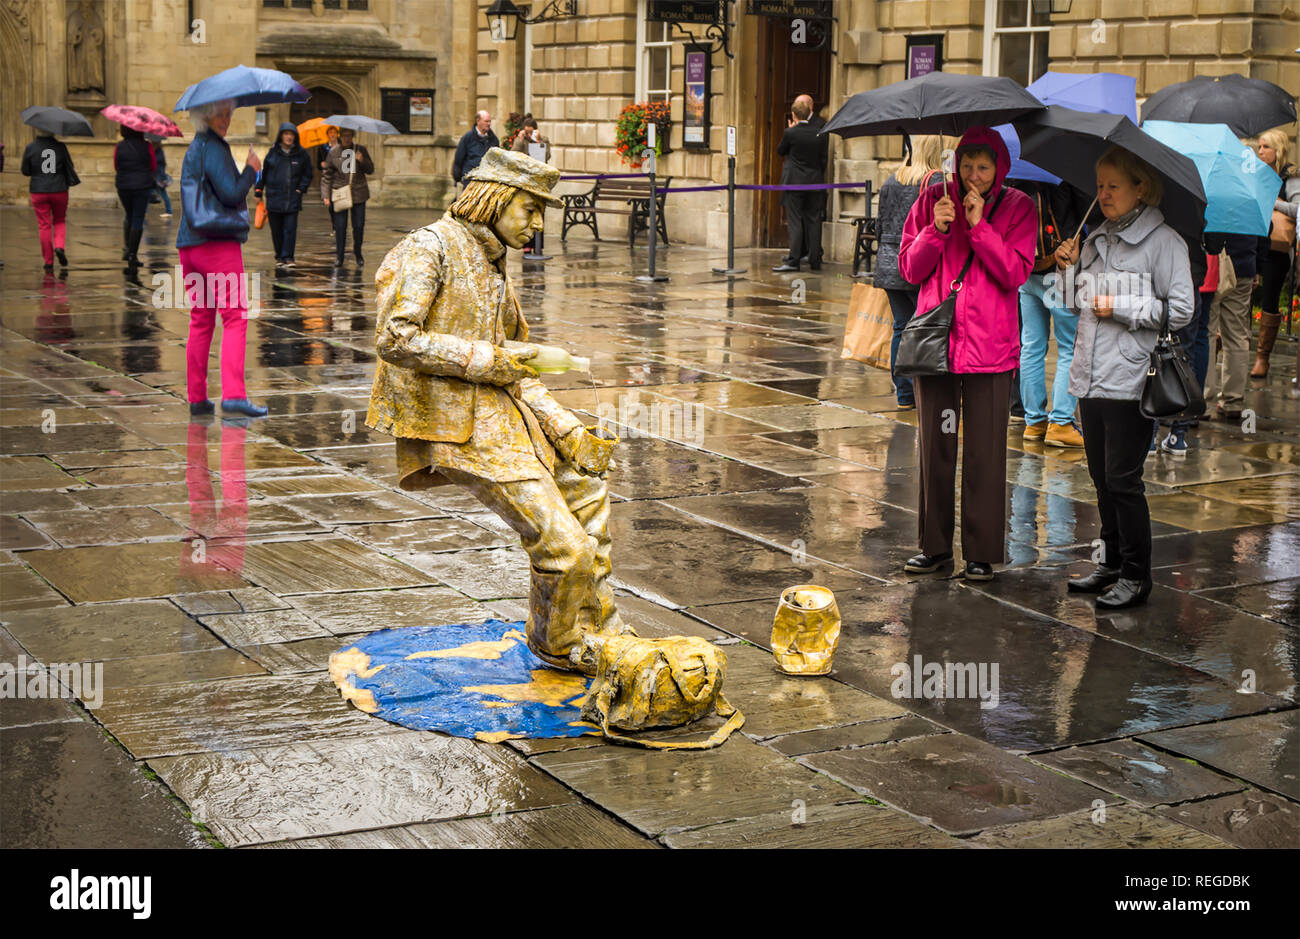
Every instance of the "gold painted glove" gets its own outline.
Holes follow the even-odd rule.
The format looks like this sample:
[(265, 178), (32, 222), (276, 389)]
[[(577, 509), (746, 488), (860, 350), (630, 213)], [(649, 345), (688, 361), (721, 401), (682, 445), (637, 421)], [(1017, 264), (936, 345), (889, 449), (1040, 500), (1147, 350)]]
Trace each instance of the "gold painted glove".
[(538, 373), (524, 362), (525, 360), (536, 356), (538, 351), (533, 345), (514, 352), (509, 352), (498, 346), (494, 346), (491, 366), (482, 373), (482, 382), (499, 386), (509, 386), (522, 379), (538, 377)]
[(556, 449), (565, 460), (587, 475), (602, 475), (614, 466), (612, 458), (614, 447), (619, 442), (617, 437), (601, 438), (589, 432), (587, 428), (580, 426), (555, 442)]

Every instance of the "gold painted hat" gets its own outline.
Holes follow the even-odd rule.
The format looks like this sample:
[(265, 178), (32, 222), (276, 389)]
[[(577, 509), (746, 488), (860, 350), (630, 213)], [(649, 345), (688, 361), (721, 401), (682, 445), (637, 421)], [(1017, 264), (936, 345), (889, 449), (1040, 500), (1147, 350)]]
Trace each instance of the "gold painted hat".
[(467, 181), (476, 180), (501, 183), (531, 193), (547, 204), (556, 207), (563, 206), (563, 201), (550, 193), (560, 178), (559, 170), (518, 151), (510, 151), (494, 146), (486, 152), (478, 166), (463, 177)]

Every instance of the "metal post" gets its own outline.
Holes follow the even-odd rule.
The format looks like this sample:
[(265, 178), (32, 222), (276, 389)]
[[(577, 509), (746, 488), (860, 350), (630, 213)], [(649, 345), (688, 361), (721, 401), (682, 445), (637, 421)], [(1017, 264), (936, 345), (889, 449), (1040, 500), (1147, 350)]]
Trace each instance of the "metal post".
[(669, 279), (666, 275), (656, 275), (657, 210), (657, 191), (653, 159), (652, 158), (648, 175), (650, 189), (649, 194), (649, 210), (648, 214), (649, 234), (649, 275), (639, 275), (636, 280), (646, 282), (663, 282)]
[(523, 260), (528, 261), (537, 261), (539, 262), (551, 259), (553, 257), (544, 253), (544, 231), (538, 231), (535, 235), (532, 252), (523, 256)]
[(728, 254), (727, 267), (722, 269), (713, 268), (713, 273), (732, 275), (743, 274), (747, 270), (736, 268), (734, 254), (735, 250), (734, 235), (735, 189), (735, 156), (728, 156)]

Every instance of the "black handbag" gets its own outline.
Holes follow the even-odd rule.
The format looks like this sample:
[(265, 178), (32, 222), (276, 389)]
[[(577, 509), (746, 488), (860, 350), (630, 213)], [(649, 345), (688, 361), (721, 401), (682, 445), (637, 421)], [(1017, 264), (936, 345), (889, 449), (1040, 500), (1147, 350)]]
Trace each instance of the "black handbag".
[[(894, 364), (894, 374), (904, 377), (922, 377), (950, 374), (948, 361), (949, 338), (954, 319), (958, 293), (974, 259), (973, 248), (956, 279), (951, 282), (949, 295), (938, 305), (912, 319), (903, 330)], [(1000, 192), (998, 197), (983, 218), (987, 224), (1002, 197)]]
[(1196, 379), (1186, 352), (1168, 328), (1168, 302), (1163, 305), (1159, 337), (1150, 355), (1150, 364), (1140, 398), (1140, 411), (1143, 416), (1153, 419), (1191, 417), (1201, 414), (1205, 407), (1202, 388)]

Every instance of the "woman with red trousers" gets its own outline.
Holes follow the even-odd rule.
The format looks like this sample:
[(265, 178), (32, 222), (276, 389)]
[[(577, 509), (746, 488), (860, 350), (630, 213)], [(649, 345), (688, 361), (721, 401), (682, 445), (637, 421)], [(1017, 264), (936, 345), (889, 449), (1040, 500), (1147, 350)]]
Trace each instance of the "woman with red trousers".
[(1038, 218), (1031, 198), (1003, 184), (1011, 160), (1000, 135), (988, 127), (973, 127), (964, 134), (956, 151), (956, 172), (952, 181), (931, 185), (918, 198), (905, 222), (898, 267), (905, 280), (919, 285), (918, 316), (945, 300), (970, 256), (972, 261), (958, 292), (949, 343), (949, 374), (914, 379), (919, 423), (920, 488), (918, 509), (920, 553), (905, 562), (906, 573), (930, 573), (952, 564), (959, 429), (962, 419), (962, 547), (966, 579), (988, 581), (1005, 556), (1006, 497), (1006, 440), (1012, 379), (1019, 362), (1018, 290), (1027, 279), (1034, 263)]
[(66, 227), (65, 223), (69, 188), (80, 183), (66, 146), (52, 135), (41, 132), (25, 149), (21, 165), (21, 174), (30, 177), (29, 195), (37, 221), (45, 273), (52, 273), (56, 254), (62, 267), (69, 265), (65, 252), (66, 240)]

